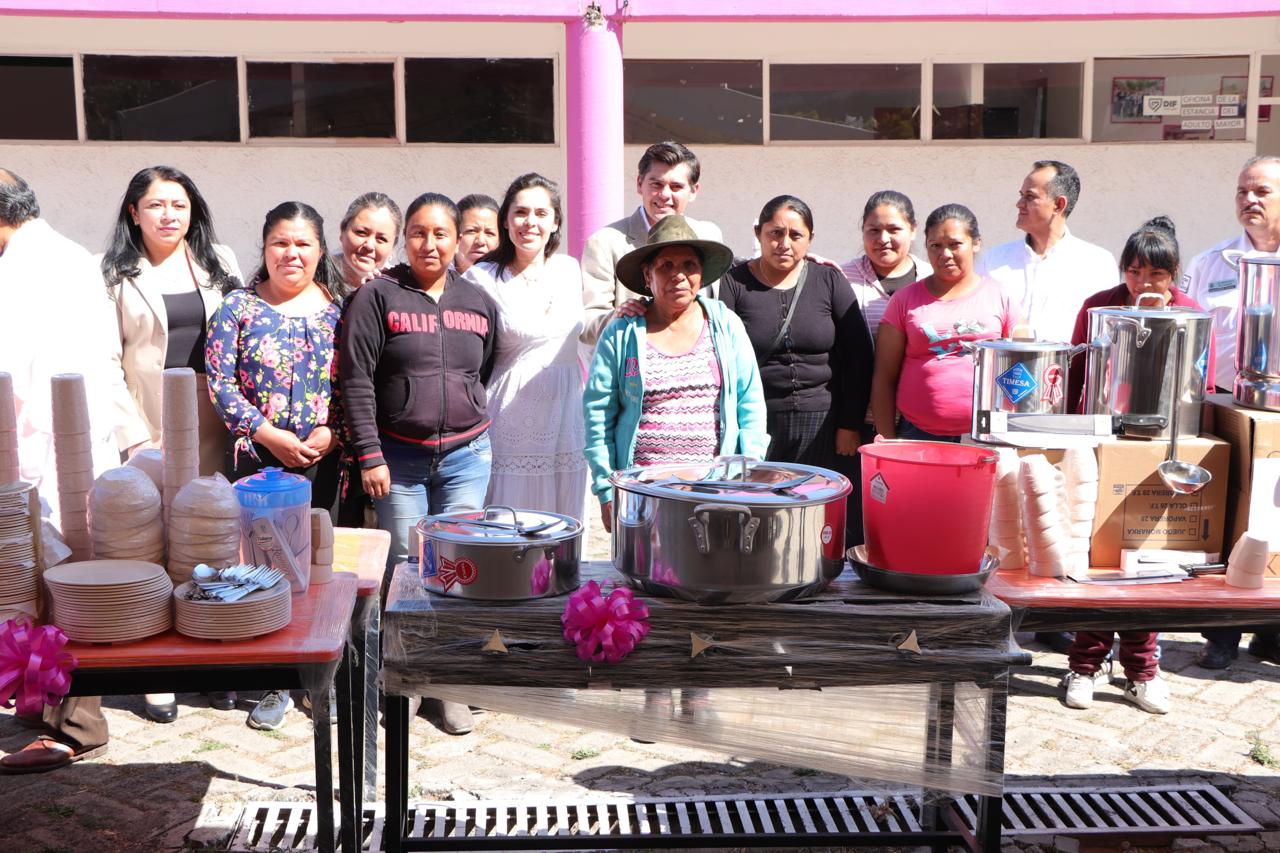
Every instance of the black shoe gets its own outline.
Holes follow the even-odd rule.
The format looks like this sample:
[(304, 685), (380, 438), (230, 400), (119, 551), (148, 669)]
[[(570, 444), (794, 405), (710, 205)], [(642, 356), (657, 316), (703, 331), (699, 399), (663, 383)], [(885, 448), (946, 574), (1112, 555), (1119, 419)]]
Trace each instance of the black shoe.
[(1197, 657), (1197, 664), (1203, 668), (1219, 670), (1227, 669), (1231, 663), (1238, 655), (1238, 646), (1208, 640), (1203, 646)]
[(1270, 662), (1280, 664), (1280, 645), (1276, 634), (1254, 634), (1247, 648), (1251, 656)]
[(237, 694), (233, 691), (225, 692), (210, 692), (206, 694), (211, 708), (221, 711), (230, 711), (235, 709), (237, 702)]
[(1037, 632), (1034, 636), (1035, 641), (1047, 646), (1055, 652), (1065, 654), (1069, 649), (1074, 641), (1074, 634), (1069, 632)]
[(178, 714), (178, 708), (176, 700), (165, 703), (156, 703), (144, 702), (144, 709), (147, 717), (153, 721), (158, 723), (165, 724), (174, 722)]

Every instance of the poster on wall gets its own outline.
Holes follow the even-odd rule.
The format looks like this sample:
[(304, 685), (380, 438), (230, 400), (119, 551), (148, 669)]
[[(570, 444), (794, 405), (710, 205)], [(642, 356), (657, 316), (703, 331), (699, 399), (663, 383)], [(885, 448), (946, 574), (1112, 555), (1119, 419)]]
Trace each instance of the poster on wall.
[(1144, 115), (1143, 100), (1146, 95), (1164, 95), (1165, 77), (1114, 77), (1112, 81), (1110, 121), (1117, 124), (1133, 123), (1150, 124), (1159, 124), (1162, 120), (1159, 115)]
[[(1239, 97), (1237, 115), (1242, 117), (1247, 115), (1247, 76), (1222, 76), (1220, 83), (1220, 95), (1235, 95)], [(1274, 75), (1262, 75), (1260, 79), (1260, 98), (1272, 97), (1274, 89)], [(1259, 105), (1258, 122), (1269, 122), (1271, 117), (1271, 105)]]

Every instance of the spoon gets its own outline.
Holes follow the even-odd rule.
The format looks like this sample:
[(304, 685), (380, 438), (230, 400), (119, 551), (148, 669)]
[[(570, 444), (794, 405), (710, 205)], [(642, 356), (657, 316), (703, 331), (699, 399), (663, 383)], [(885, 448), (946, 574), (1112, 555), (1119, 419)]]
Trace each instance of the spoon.
[(1175, 367), (1175, 380), (1171, 395), (1171, 437), (1168, 458), (1157, 467), (1158, 474), (1167, 487), (1176, 494), (1193, 494), (1198, 492), (1212, 480), (1212, 474), (1202, 466), (1176, 460), (1182, 394), (1183, 390), (1183, 364), (1186, 341), (1186, 326), (1180, 325), (1176, 331), (1177, 339), (1177, 349)]

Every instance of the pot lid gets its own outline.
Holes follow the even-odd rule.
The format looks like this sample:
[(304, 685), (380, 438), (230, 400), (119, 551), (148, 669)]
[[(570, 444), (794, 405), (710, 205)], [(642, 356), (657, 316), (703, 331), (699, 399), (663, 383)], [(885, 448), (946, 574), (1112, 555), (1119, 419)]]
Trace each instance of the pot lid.
[(1143, 307), (1111, 306), (1087, 309), (1090, 315), (1104, 317), (1126, 317), (1138, 320), (1170, 321), (1175, 322), (1189, 320), (1212, 320), (1212, 313), (1185, 306)]
[(1052, 352), (1071, 349), (1072, 345), (1066, 342), (1046, 341), (1026, 339), (991, 339), (973, 343), (974, 348), (979, 348), (1013, 352)]
[(713, 462), (673, 464), (616, 471), (609, 477), (612, 485), (646, 495), (701, 502), (709, 500), (737, 504), (784, 506), (800, 506), (823, 503), (845, 496), (853, 490), (850, 481), (840, 473), (819, 467), (779, 462), (752, 462), (740, 457), (722, 457)]
[(483, 510), (471, 510), (427, 517), (418, 522), (417, 529), (422, 536), (464, 543), (509, 544), (553, 543), (576, 536), (583, 530), (581, 523), (570, 517), (553, 513), (511, 509), (506, 507), (491, 506)]

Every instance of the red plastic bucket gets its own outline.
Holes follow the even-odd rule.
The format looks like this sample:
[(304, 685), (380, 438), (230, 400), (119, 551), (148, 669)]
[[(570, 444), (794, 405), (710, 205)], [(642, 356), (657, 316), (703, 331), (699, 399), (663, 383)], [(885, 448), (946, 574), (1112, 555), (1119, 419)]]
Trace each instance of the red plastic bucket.
[(884, 570), (934, 574), (957, 574), (978, 572), (987, 545), (996, 471), (996, 456), (990, 449), (951, 443), (903, 440), (881, 441), (860, 447), (864, 530), (869, 562), (876, 567)]

